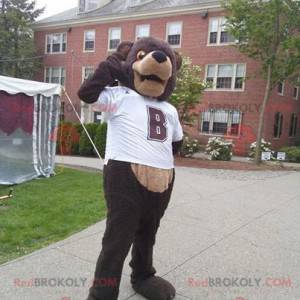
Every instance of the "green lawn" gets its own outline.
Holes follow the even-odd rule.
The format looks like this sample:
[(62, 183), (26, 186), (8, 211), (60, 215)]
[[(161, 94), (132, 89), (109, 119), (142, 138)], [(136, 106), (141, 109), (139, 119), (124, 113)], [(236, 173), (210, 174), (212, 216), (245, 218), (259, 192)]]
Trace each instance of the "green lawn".
[[(39, 179), (23, 184), (14, 187), (14, 198), (4, 202), (0, 202), (0, 264), (29, 253), (52, 243), (58, 241), (95, 223), (105, 217), (106, 210), (102, 188), (102, 176), (98, 173), (80, 171), (66, 168), (57, 171), (57, 176), (47, 179)], [(0, 186), (0, 196), (5, 194), (9, 191), (8, 187)]]

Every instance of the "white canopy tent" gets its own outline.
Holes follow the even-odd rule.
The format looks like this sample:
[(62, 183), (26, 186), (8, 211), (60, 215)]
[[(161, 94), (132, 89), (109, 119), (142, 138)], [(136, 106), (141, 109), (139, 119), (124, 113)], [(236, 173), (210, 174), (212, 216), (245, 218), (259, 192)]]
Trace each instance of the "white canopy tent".
[(60, 104), (61, 86), (56, 84), (50, 84), (7, 77), (0, 75), (0, 184), (10, 185), (19, 183), (39, 177), (49, 177), (54, 171), (56, 144), (56, 131), (59, 120)]

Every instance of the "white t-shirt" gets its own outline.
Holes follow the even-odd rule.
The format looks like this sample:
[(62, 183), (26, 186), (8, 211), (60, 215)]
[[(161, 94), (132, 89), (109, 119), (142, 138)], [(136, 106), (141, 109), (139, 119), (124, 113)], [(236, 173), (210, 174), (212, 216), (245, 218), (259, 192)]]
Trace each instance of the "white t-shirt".
[(170, 169), (174, 167), (174, 160), (172, 150), (172, 142), (180, 141), (183, 137), (183, 133), (176, 108), (166, 101), (160, 102), (154, 99), (144, 97), (132, 90), (126, 87), (107, 87), (100, 95), (97, 102), (93, 104), (93, 111), (101, 111), (105, 113), (105, 118), (108, 123), (108, 128), (105, 161), (106, 164), (109, 159), (141, 164), (164, 169)]

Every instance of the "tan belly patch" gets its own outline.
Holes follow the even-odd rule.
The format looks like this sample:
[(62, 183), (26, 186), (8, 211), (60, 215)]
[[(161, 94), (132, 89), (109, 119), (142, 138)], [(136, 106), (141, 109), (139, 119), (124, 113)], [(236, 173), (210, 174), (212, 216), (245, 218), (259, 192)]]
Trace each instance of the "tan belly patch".
[(169, 186), (173, 179), (173, 169), (168, 170), (156, 168), (148, 166), (137, 164), (132, 163), (131, 168), (137, 179), (141, 185), (142, 185), (150, 191), (153, 192), (157, 192), (161, 193), (167, 190)]

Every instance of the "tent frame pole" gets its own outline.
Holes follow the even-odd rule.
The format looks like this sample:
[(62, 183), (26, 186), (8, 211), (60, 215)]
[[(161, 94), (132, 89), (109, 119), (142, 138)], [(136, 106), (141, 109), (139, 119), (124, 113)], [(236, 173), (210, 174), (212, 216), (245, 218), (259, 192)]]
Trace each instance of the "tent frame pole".
[(13, 189), (10, 189), (9, 194), (5, 196), (1, 196), (0, 199), (0, 201), (9, 199), (13, 197)]

